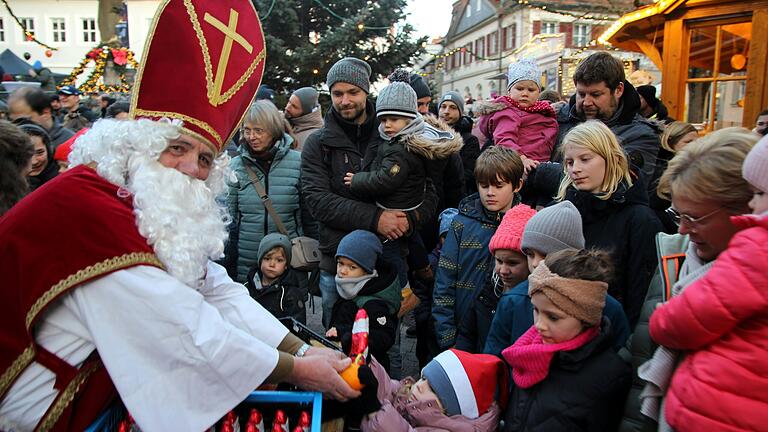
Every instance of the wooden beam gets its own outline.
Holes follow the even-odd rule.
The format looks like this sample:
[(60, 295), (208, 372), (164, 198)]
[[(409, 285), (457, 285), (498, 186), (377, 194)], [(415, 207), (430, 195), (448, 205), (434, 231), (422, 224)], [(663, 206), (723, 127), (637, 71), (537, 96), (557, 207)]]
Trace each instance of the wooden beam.
[(686, 54), (688, 50), (689, 38), (682, 19), (677, 19), (665, 22), (664, 35), (662, 73), (662, 88), (661, 99), (667, 108), (671, 117), (684, 121), (685, 105), (685, 91), (688, 63)]
[(644, 54), (652, 61), (659, 70), (663, 70), (663, 64), (661, 54), (658, 49), (654, 44), (643, 37), (633, 40)]
[(768, 106), (768, 8), (765, 7), (754, 11), (752, 18), (752, 42), (748, 53), (747, 80), (742, 125), (750, 129), (754, 127), (757, 114)]

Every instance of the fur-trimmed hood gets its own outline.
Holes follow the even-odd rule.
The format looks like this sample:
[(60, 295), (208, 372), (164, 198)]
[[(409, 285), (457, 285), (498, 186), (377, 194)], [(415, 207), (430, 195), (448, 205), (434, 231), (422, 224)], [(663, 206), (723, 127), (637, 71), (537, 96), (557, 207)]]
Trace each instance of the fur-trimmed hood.
[(431, 127), (451, 138), (434, 140), (427, 137), (422, 134), (407, 135), (403, 140), (404, 145), (409, 152), (416, 154), (431, 160), (438, 159), (445, 159), (460, 151), (463, 146), (463, 140), (460, 134), (456, 132), (444, 121), (436, 117), (429, 115), (425, 115), (424, 120), (428, 127)]
[(473, 112), (478, 116), (487, 115), (507, 108), (507, 105), (497, 100), (483, 100), (481, 101), (476, 101), (473, 105)]

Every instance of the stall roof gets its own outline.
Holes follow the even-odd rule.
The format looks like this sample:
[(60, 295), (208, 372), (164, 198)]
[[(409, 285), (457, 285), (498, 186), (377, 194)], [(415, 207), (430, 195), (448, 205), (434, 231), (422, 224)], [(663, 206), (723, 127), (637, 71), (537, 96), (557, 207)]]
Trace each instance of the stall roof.
[(5, 49), (0, 55), (0, 65), (6, 73), (13, 75), (27, 75), (32, 66), (19, 57), (9, 49)]

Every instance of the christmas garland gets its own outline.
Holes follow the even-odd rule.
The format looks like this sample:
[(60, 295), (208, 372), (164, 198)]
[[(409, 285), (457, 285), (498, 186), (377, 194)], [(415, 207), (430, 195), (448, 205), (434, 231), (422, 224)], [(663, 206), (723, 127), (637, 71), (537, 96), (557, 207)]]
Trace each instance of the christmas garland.
[[(84, 83), (78, 88), (84, 92), (119, 92), (126, 93), (130, 91), (130, 86), (125, 79), (125, 69), (129, 66), (134, 69), (138, 69), (138, 64), (132, 51), (124, 47), (118, 48), (111, 48), (105, 45), (101, 47), (95, 48), (88, 52), (85, 57), (78, 66), (73, 69), (69, 76), (61, 82), (61, 86), (74, 85), (77, 78), (92, 61), (95, 62), (95, 67)], [(113, 86), (104, 84), (102, 78), (108, 61), (112, 61), (120, 75), (120, 84)]]

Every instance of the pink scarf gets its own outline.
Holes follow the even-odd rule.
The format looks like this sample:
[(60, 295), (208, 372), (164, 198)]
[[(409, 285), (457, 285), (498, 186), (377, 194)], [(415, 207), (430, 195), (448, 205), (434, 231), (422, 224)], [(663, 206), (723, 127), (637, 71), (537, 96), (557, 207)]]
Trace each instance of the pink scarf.
[(503, 350), (502, 355), (506, 361), (512, 368), (513, 380), (518, 387), (528, 388), (538, 383), (546, 378), (552, 358), (556, 352), (574, 350), (588, 343), (598, 335), (600, 327), (594, 326), (568, 341), (556, 344), (544, 344), (540, 335), (534, 325), (511, 346)]

